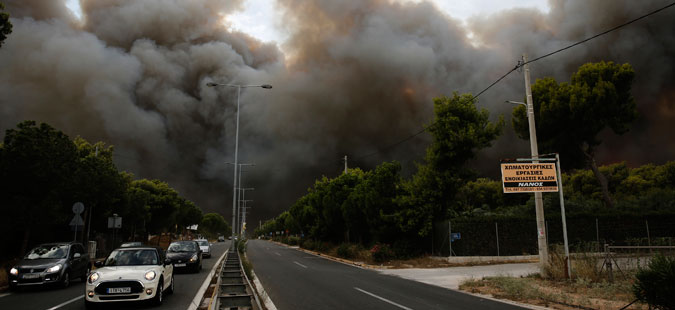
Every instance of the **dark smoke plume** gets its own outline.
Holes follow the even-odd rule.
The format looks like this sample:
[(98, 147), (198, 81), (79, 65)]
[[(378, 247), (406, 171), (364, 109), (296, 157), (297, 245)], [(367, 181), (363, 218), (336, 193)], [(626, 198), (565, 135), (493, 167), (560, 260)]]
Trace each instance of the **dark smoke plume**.
[[(333, 176), (341, 170), (340, 158), (345, 154), (367, 169), (384, 160), (400, 160), (408, 173), (414, 172), (413, 161), (420, 161), (430, 138), (426, 134), (391, 149), (385, 146), (418, 131), (433, 118), (431, 98), (456, 91), (476, 93), (513, 67), (523, 52), (533, 58), (570, 44), (665, 5), (670, 1), (551, 1), (548, 14), (530, 9), (512, 9), (491, 15), (472, 17), (466, 28), (431, 4), (380, 0), (349, 1), (323, 0), (277, 0), (277, 8), (283, 15), (284, 26), (291, 35), (281, 50), (276, 44), (261, 42), (246, 34), (227, 29), (227, 17), (241, 9), (244, 1), (200, 0), (82, 0), (83, 17), (80, 22), (60, 0), (5, 0), (15, 30), (0, 51), (0, 128), (3, 132), (25, 118), (47, 122), (73, 136), (80, 135), (91, 141), (103, 140), (116, 146), (116, 164), (140, 177), (164, 179), (207, 212), (219, 211), (231, 219), (232, 168), (225, 163), (233, 160), (236, 89), (204, 87), (210, 81), (238, 84), (274, 84), (272, 91), (256, 88), (241, 90), (240, 161), (257, 163), (243, 173), (243, 186), (257, 188), (246, 196), (255, 200), (249, 222), (270, 218), (286, 208), (322, 174)], [(533, 78), (548, 76), (564, 81), (583, 63), (601, 60), (632, 63), (637, 73), (634, 93), (642, 118), (623, 136), (606, 135), (599, 153), (602, 164), (624, 160), (633, 165), (674, 159), (675, 145), (669, 137), (675, 123), (674, 7), (591, 42), (531, 64)], [(479, 105), (488, 108), (494, 116), (511, 111), (504, 101), (524, 98), (523, 76), (516, 72), (481, 96)], [(499, 158), (528, 154), (527, 141), (517, 140), (509, 127), (504, 135), (474, 163), (486, 174), (495, 174)]]

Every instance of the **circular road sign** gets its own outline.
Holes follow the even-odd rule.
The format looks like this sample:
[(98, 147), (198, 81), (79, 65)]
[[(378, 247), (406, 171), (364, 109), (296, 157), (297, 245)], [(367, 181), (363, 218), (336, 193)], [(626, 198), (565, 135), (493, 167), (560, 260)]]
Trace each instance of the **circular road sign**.
[(72, 211), (73, 209), (73, 213), (78, 214), (82, 213), (84, 211), (84, 207), (83, 203), (79, 202), (76, 202), (73, 206)]

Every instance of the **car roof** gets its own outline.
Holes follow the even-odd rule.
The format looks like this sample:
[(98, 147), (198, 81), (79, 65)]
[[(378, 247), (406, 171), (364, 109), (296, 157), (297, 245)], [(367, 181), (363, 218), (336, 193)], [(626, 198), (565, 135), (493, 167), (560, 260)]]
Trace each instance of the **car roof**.
[(196, 242), (196, 240), (177, 240), (170, 243), (173, 243), (171, 244), (176, 243), (189, 243)]
[(56, 245), (59, 246), (68, 245), (77, 244), (74, 242), (54, 242), (50, 243), (45, 243), (37, 245), (38, 246), (52, 246)]
[(152, 246), (135, 246), (131, 247), (122, 247), (115, 249), (118, 250), (132, 250), (143, 249), (147, 249), (164, 250), (160, 247)]

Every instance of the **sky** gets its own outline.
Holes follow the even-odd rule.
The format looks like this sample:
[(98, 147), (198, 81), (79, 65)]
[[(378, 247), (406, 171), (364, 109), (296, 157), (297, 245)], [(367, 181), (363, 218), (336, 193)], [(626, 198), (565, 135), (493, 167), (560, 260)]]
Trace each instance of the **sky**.
[[(237, 94), (233, 89), (205, 87), (208, 82), (274, 85), (274, 89), (246, 88), (241, 93), (238, 161), (257, 164), (242, 175), (243, 186), (256, 188), (245, 196), (254, 200), (250, 222), (272, 218), (288, 208), (319, 178), (336, 176), (344, 169), (342, 158), (347, 154), (349, 166), (368, 170), (385, 161), (400, 161), (404, 178), (412, 176), (432, 138), (427, 133), (389, 147), (419, 131), (433, 120), (433, 98), (460, 93), (476, 94), (514, 67), (524, 53), (534, 58), (569, 45), (671, 3), (673, 0), (599, 0), (513, 1), (327, 0), (86, 0), (78, 10), (76, 0), (2, 0), (11, 16), (13, 31), (0, 49), (0, 134), (25, 119), (48, 123), (72, 137), (80, 136), (90, 141), (102, 141), (115, 147), (114, 158), (117, 167), (141, 178), (164, 180), (207, 212), (218, 212), (230, 219), (232, 198), (232, 167), (225, 162), (233, 162)], [(660, 164), (675, 159), (675, 142), (667, 133), (675, 132), (675, 36), (672, 25), (674, 7), (624, 28), (531, 64), (531, 81), (548, 76), (564, 83), (584, 63), (603, 61), (630, 63), (636, 73), (632, 91), (640, 116), (624, 136), (604, 131), (595, 157), (600, 165), (626, 161), (632, 167), (648, 163)], [(524, 100), (523, 74), (514, 71), (479, 97), (477, 105), (490, 111), (491, 120), (503, 115), (506, 125), (502, 135), (469, 164), (482, 176), (498, 177), (500, 158), (515, 158), (529, 153), (529, 142), (517, 137), (510, 125), (511, 108), (504, 100)]]
[[(245, 0), (242, 10), (228, 16), (227, 21), (231, 29), (244, 32), (262, 41), (281, 44), (288, 38), (289, 34), (283, 31), (281, 16), (276, 8), (275, 0)], [(473, 16), (491, 14), (507, 9), (518, 8), (535, 8), (546, 13), (549, 9), (548, 2), (544, 0), (457, 0), (450, 1), (446, 0), (430, 0), (442, 11), (453, 18), (465, 21)], [(82, 15), (79, 0), (67, 0), (67, 7), (79, 17)], [(398, 0), (402, 2), (421, 2), (424, 0)]]

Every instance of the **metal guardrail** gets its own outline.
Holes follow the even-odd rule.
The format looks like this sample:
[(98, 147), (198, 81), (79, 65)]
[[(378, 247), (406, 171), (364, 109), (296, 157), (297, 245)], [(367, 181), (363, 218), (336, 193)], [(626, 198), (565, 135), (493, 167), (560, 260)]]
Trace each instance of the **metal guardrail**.
[(216, 290), (216, 301), (213, 309), (224, 310), (262, 310), (261, 306), (248, 278), (245, 273), (236, 246), (234, 246), (228, 253), (221, 267), (218, 277)]

